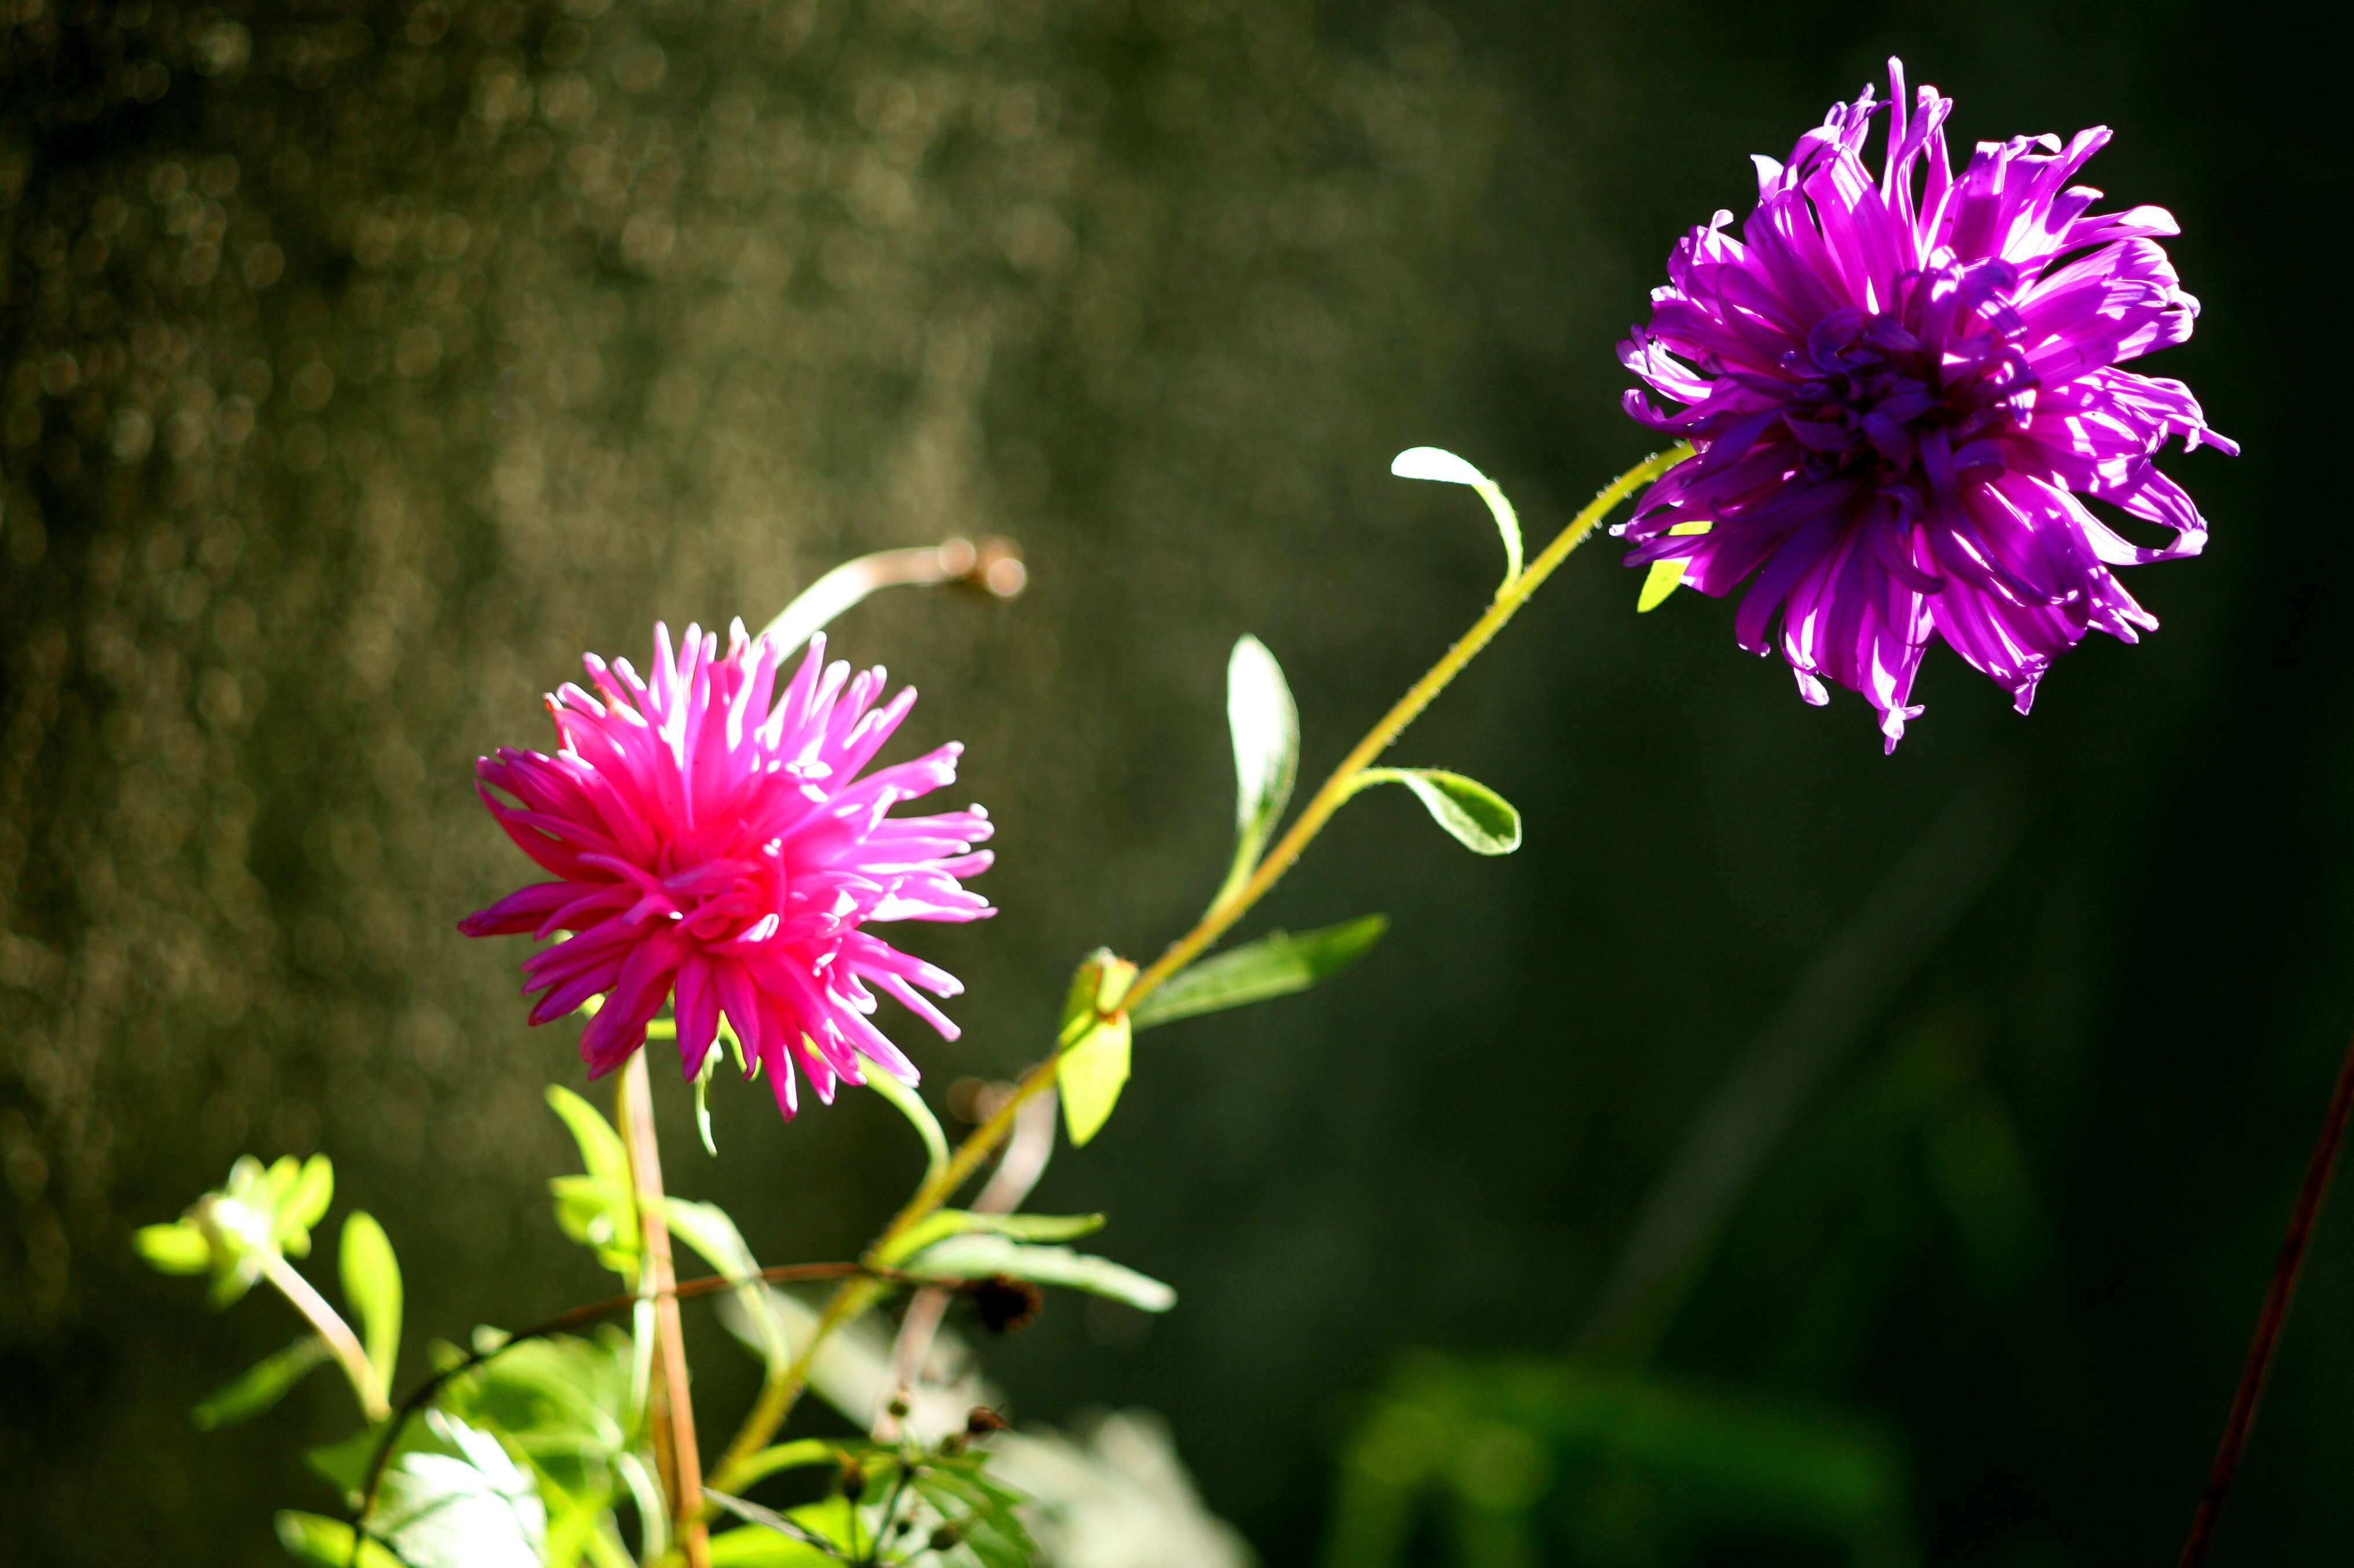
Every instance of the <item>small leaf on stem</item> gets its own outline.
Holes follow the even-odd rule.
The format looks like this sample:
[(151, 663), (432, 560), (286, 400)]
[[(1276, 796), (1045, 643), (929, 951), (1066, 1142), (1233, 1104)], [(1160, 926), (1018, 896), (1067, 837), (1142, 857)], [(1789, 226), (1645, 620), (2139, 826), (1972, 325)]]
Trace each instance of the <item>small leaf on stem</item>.
[(902, 1265), (907, 1274), (926, 1278), (978, 1279), (1001, 1275), (1038, 1284), (1063, 1286), (1120, 1300), (1147, 1311), (1164, 1312), (1174, 1305), (1177, 1294), (1170, 1286), (1105, 1258), (1077, 1253), (1066, 1247), (1027, 1245), (1002, 1235), (970, 1232), (936, 1243)]
[(1138, 970), (1135, 965), (1101, 948), (1079, 967), (1067, 994), (1058, 1041), (1060, 1046), (1057, 1076), (1067, 1132), (1074, 1146), (1085, 1146), (1108, 1119), (1130, 1072), (1131, 1022), (1120, 1004)]
[(1363, 770), (1350, 786), (1352, 795), (1380, 783), (1398, 783), (1413, 792), (1437, 823), (1470, 851), (1485, 855), (1511, 853), (1522, 842), (1520, 813), (1491, 789), (1465, 776), (1441, 769), (1374, 768)]
[(257, 1416), (277, 1404), (303, 1377), (330, 1358), (330, 1351), (321, 1338), (313, 1334), (300, 1340), (260, 1362), (200, 1402), (191, 1414), (197, 1429), (209, 1431)]
[(344, 1295), (361, 1318), (363, 1343), (380, 1383), (388, 1390), (392, 1383), (398, 1351), (403, 1309), (403, 1285), (394, 1251), (379, 1223), (365, 1211), (354, 1211), (343, 1224), (340, 1246), (340, 1272)]
[(1460, 484), (1475, 489), (1488, 507), (1504, 544), (1508, 567), (1503, 581), (1507, 587), (1522, 575), (1523, 556), (1522, 538), (1516, 512), (1499, 486), (1473, 465), (1450, 451), (1432, 447), (1416, 447), (1401, 452), (1393, 460), (1391, 472), (1397, 477)]
[(1150, 994), (1133, 1013), (1133, 1026), (1139, 1031), (1181, 1019), (1286, 995), (1309, 988), (1349, 967), (1383, 937), (1388, 923), (1386, 916), (1375, 915), (1296, 935), (1276, 932), (1242, 947), (1197, 962)]
[(1229, 657), (1227, 710), (1237, 781), (1235, 848), (1229, 873), (1210, 905), (1214, 909), (1246, 882), (1288, 803), (1296, 782), (1299, 737), (1297, 708), (1278, 663), (1259, 640), (1246, 635), (1238, 640)]

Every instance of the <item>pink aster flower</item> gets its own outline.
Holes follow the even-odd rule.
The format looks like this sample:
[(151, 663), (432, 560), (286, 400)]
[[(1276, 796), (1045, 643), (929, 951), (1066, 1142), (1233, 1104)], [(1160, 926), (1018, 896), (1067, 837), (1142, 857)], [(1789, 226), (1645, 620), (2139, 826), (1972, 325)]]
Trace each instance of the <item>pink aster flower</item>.
[(877, 708), (885, 672), (825, 664), (820, 636), (779, 693), (781, 651), (766, 639), (748, 641), (739, 621), (723, 658), (716, 637), (691, 626), (677, 652), (658, 624), (651, 681), (622, 662), (584, 659), (597, 694), (568, 683), (546, 701), (560, 743), (555, 756), (509, 748), (478, 761), (479, 793), (509, 835), (548, 875), (460, 923), (467, 936), (571, 933), (524, 962), (535, 1025), (605, 997), (582, 1035), (581, 1054), (595, 1075), (625, 1062), (673, 993), (683, 1073), (695, 1077), (713, 1047), (723, 1012), (740, 1041), (749, 1075), (767, 1069), (781, 1112), (794, 1114), (796, 1064), (828, 1104), (838, 1080), (862, 1086), (871, 1066), (913, 1084), (917, 1069), (872, 1021), (880, 991), (952, 1040), (959, 1031), (923, 992), (944, 999), (962, 990), (952, 975), (894, 948), (866, 927), (899, 920), (969, 921), (994, 911), (960, 883), (991, 863), (974, 845), (992, 831), (981, 807), (933, 816), (890, 817), (892, 808), (952, 783), (960, 745), (863, 774), (914, 705), (912, 688)]
[[(2198, 310), (2156, 239), (2179, 231), (2163, 208), (2093, 213), (2099, 192), (2069, 183), (2111, 132), (1980, 143), (1958, 176), (1950, 169), (1944, 130), (1951, 101), (1923, 87), (1908, 116), (1901, 63), (1891, 60), (1892, 102), (1875, 105), (1870, 87), (1799, 141), (1787, 166), (1760, 157), (1758, 204), (1734, 238), (1723, 211), (1678, 245), (1647, 329), (1620, 346), (1621, 363), (1681, 408), (1662, 414), (1638, 390), (1625, 395), (1632, 417), (1697, 449), (1653, 485), (1621, 534), (1637, 542), (1628, 564), (1681, 561), (1684, 581), (1717, 597), (1750, 581), (1735, 620), (1741, 645), (1764, 655), (1774, 631), (1806, 701), (1825, 703), (1825, 678), (1861, 693), (1879, 712), (1889, 750), (1921, 707), (1907, 703), (1923, 654), (1935, 638), (2009, 691), (2023, 714), (2052, 660), (2095, 629), (2130, 642), (2158, 623), (2118, 582), (2114, 567), (2198, 554), (2208, 528), (2189, 495), (2152, 461), (2169, 438), (2238, 451), (2211, 430), (2186, 386), (2119, 369), (2121, 363), (2186, 340)], [(2086, 507), (2088, 498), (2172, 534), (2155, 547), (2130, 543)], [(1885, 161), (1878, 182), (1861, 156), (1873, 119), (1888, 111)]]

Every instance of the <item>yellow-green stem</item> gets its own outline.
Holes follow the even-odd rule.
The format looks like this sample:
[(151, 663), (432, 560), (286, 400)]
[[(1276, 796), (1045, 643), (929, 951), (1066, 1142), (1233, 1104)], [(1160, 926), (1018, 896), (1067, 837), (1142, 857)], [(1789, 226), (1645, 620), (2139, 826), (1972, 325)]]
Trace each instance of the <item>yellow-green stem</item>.
[[(1358, 777), (1478, 654), (1612, 509), (1643, 485), (1692, 453), (1690, 446), (1680, 445), (1635, 465), (1607, 485), (1497, 596), (1473, 625), (1350, 751), (1246, 881), (1136, 978), (1122, 1003), (1130, 1011), (1207, 949), (1274, 886), (1350, 795)], [(731, 1491), (734, 1477), (768, 1442), (798, 1402), (820, 1346), (832, 1331), (859, 1316), (883, 1294), (875, 1280), (862, 1277), (841, 1285), (784, 1375), (769, 1384), (714, 1473), (713, 1487)], [(1055, 1084), (1058, 1064), (1052, 1056), (1031, 1068), (991, 1115), (966, 1137), (941, 1171), (926, 1181), (878, 1236), (864, 1260), (873, 1265), (881, 1250), (939, 1208), (1010, 1133), (1021, 1106)]]

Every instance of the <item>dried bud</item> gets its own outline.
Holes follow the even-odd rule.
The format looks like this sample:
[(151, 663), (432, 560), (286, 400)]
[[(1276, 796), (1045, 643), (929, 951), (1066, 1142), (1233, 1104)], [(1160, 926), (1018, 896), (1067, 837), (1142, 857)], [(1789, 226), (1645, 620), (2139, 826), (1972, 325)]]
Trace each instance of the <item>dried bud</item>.
[(1001, 1274), (972, 1282), (966, 1287), (982, 1321), (991, 1331), (1001, 1334), (1024, 1328), (1034, 1321), (1043, 1308), (1044, 1297), (1037, 1285)]
[(854, 1504), (862, 1499), (866, 1489), (866, 1477), (863, 1467), (854, 1457), (844, 1455), (842, 1460), (838, 1477), (838, 1485), (842, 1495)]
[(912, 1408), (907, 1394), (903, 1391), (893, 1396), (886, 1408), (889, 1414), (894, 1420), (904, 1421), (909, 1414)]
[(954, 1524), (944, 1524), (934, 1530), (928, 1543), (932, 1551), (945, 1552), (956, 1547), (961, 1542), (961, 1532)]
[(1010, 1429), (1011, 1424), (1002, 1414), (989, 1407), (977, 1405), (970, 1412), (965, 1429), (969, 1436), (979, 1436), (991, 1433)]

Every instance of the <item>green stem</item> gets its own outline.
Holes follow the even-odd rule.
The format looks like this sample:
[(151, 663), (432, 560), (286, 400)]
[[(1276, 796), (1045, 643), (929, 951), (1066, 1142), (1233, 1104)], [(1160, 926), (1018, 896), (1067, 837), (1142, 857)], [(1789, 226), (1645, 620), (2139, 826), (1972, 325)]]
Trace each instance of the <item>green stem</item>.
[(366, 1421), (374, 1425), (390, 1413), (387, 1393), (358, 1338), (345, 1319), (274, 1247), (264, 1250), (263, 1276), (314, 1329), (350, 1382)]
[[(1351, 793), (1360, 775), (1408, 726), (1490, 641), (1617, 504), (1692, 452), (1681, 445), (1639, 462), (1603, 488), (1518, 576), (1507, 582), (1475, 623), (1351, 750), (1246, 880), (1211, 907), (1195, 926), (1136, 978), (1121, 1004), (1130, 1011), (1201, 955), (1274, 887)], [(840, 1286), (793, 1362), (765, 1391), (713, 1475), (716, 1489), (733, 1491), (735, 1476), (766, 1445), (799, 1400), (818, 1351), (831, 1332), (862, 1314), (883, 1292), (872, 1278), (860, 1278)], [(967, 1137), (942, 1169), (928, 1179), (878, 1236), (864, 1260), (871, 1265), (881, 1251), (941, 1206), (1012, 1131), (1019, 1107), (1055, 1084), (1059, 1063), (1052, 1056), (1031, 1068), (991, 1115)]]

